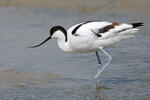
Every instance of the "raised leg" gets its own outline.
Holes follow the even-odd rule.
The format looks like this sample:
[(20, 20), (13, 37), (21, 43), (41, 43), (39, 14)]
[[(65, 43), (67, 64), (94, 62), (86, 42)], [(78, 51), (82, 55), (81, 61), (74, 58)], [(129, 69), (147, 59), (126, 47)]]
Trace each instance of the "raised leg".
[(100, 48), (101, 52), (102, 50), (107, 57), (108, 55), (109, 60), (108, 61), (102, 68), (98, 70), (97, 74), (95, 75), (95, 79), (96, 79), (98, 83), (99, 81), (99, 79), (98, 78), (104, 69), (111, 63), (112, 59), (111, 55), (110, 55), (102, 48)]

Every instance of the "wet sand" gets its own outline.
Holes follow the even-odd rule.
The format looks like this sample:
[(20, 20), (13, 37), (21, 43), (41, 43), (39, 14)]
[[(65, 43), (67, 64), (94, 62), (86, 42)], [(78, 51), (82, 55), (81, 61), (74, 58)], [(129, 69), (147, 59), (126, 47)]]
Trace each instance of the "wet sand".
[(1, 70), (0, 73), (0, 83), (1, 87), (17, 87), (15, 88), (19, 87), (17, 88), (22, 87), (26, 87), (28, 85), (39, 85), (41, 86), (47, 84), (52, 84), (56, 83), (55, 84), (59, 82), (57, 80), (61, 81), (63, 79), (62, 76), (57, 75), (53, 74), (55, 75), (47, 73), (33, 72), (28, 72), (18, 71), (11, 69), (3, 69), (5, 70)]

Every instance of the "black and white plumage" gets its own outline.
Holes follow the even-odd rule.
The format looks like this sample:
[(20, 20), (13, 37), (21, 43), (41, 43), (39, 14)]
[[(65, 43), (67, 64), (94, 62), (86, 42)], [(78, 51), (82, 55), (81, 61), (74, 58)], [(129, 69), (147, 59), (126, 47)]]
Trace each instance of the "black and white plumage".
[[(98, 61), (98, 71), (95, 77), (97, 81), (98, 82), (99, 82), (98, 78), (101, 72), (108, 66), (111, 61), (112, 58), (111, 57), (103, 48), (107, 47), (111, 45), (115, 44), (121, 40), (127, 39), (133, 37), (135, 32), (136, 33), (140, 30), (136, 28), (143, 25), (143, 23), (130, 23), (132, 24), (114, 22), (98, 21), (87, 21), (89, 22), (85, 22), (77, 24), (71, 27), (66, 31), (62, 26), (56, 26), (52, 27), (50, 31), (50, 35), (45, 41), (38, 45), (32, 46), (31, 48), (37, 47), (43, 44), (50, 39), (57, 39), (58, 45), (63, 51), (68, 52), (84, 53), (91, 52), (96, 52), (96, 54)], [(100, 58), (97, 51), (99, 50), (101, 50), (109, 57), (109, 61), (101, 68), (100, 68), (102, 64), (101, 63)]]

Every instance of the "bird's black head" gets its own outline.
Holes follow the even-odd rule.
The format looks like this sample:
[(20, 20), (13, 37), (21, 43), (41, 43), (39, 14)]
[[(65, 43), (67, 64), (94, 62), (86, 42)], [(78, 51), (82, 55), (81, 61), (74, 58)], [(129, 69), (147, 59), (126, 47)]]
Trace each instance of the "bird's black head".
[(67, 41), (67, 31), (61, 26), (55, 26), (51, 28), (50, 31), (50, 35), (51, 39), (56, 32), (57, 31), (61, 31), (65, 36), (65, 41)]
[[(55, 26), (50, 29), (50, 36), (45, 40), (43, 42), (37, 45), (34, 46), (32, 46), (28, 48), (35, 48), (35, 47), (38, 47), (40, 46), (49, 40), (49, 39), (65, 38), (65, 42), (67, 41), (67, 31), (62, 26)], [(60, 31), (60, 32), (57, 32), (57, 31)], [(64, 36), (62, 36), (62, 33)], [(66, 36), (64, 37), (64, 36)], [(61, 32), (61, 33), (60, 33)]]

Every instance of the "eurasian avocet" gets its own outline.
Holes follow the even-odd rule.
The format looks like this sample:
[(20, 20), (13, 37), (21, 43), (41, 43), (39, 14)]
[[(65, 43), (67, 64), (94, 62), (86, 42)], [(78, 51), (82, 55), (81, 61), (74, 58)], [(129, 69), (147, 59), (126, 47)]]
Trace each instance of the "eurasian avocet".
[[(114, 22), (98, 21), (87, 21), (89, 22), (85, 22), (77, 24), (71, 27), (66, 31), (62, 26), (55, 26), (50, 29), (50, 35), (46, 40), (41, 43), (37, 45), (29, 47), (32, 48), (38, 47), (40, 46), (50, 39), (57, 39), (58, 45), (60, 48), (61, 49), (66, 52), (71, 52), (82, 53), (95, 52), (97, 57), (98, 63), (98, 68), (97, 73), (95, 76), (95, 78), (98, 84), (100, 82), (98, 78), (102, 72), (111, 62), (112, 58), (103, 48), (107, 47), (111, 45), (115, 44), (121, 40), (127, 39), (132, 37), (135, 35), (133, 34), (139, 31), (137, 30), (140, 30), (135, 27), (143, 26), (143, 23), (130, 23), (132, 24)], [(101, 68), (102, 64), (98, 53), (98, 50), (100, 50), (104, 52), (108, 58), (109, 58), (107, 63), (102, 67)]]

